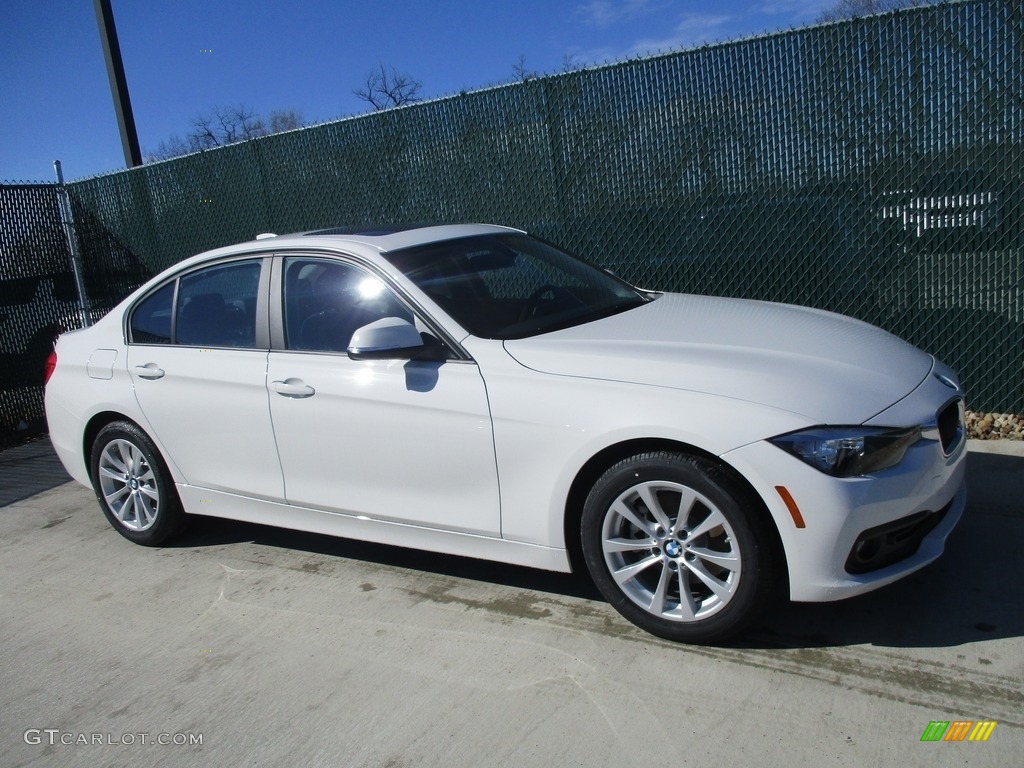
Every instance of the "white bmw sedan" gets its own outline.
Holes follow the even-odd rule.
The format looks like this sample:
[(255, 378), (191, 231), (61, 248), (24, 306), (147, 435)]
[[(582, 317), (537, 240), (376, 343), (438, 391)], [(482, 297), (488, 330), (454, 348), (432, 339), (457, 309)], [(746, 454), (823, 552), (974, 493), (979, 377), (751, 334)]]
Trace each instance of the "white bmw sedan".
[(51, 363), (45, 403), (52, 443), (72, 477), (92, 487), (114, 530), (140, 545), (161, 545), (194, 513), (561, 571), (584, 567), (610, 603), (629, 620), (657, 636), (688, 642), (718, 642), (743, 628), (774, 597), (823, 602), (858, 594), (897, 580), (936, 559), (965, 506), (963, 394), (955, 374), (932, 356), (874, 327), (824, 311), (768, 303), (644, 291), (517, 229), (470, 225), (350, 234), (329, 230), (284, 237), (268, 236), (190, 258), (152, 279), (92, 327), (60, 336)]

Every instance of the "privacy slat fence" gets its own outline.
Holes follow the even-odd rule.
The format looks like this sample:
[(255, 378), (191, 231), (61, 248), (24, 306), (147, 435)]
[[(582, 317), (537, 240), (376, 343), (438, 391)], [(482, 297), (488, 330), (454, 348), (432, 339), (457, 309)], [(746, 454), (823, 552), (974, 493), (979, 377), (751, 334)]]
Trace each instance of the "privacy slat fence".
[(1024, 412), (1024, 181), (1024, 13), (1021, 2), (974, 0), (838, 23), (550, 76), (302, 129), (68, 185), (87, 269), (103, 270), (124, 283), (205, 249), (251, 238), (260, 231), (288, 232), (334, 225), (360, 227), (479, 221), (519, 226), (573, 250), (646, 287), (801, 303), (851, 314), (886, 328), (935, 353), (961, 371), (974, 409)]

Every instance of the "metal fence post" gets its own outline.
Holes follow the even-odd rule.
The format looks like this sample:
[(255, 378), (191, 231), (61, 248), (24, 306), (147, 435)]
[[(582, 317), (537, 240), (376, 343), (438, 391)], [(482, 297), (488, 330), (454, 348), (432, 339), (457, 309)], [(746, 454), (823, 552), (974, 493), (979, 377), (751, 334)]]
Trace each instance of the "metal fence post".
[(83, 327), (91, 326), (91, 319), (90, 308), (84, 282), (82, 262), (75, 229), (69, 197), (64, 182), (61, 164), (60, 160), (54, 160), (54, 167), (58, 184), (58, 201), (60, 216), (67, 243), (72, 273), (74, 278), (79, 304), (79, 311)]

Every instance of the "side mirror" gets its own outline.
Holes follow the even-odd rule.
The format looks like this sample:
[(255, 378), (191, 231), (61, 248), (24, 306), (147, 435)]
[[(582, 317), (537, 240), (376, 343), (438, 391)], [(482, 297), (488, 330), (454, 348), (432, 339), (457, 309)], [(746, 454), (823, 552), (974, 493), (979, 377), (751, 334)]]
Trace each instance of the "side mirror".
[(395, 317), (386, 317), (361, 327), (353, 333), (347, 351), (350, 358), (354, 360), (373, 359), (407, 359), (413, 357), (425, 348), (421, 335), (412, 324), (403, 319)]

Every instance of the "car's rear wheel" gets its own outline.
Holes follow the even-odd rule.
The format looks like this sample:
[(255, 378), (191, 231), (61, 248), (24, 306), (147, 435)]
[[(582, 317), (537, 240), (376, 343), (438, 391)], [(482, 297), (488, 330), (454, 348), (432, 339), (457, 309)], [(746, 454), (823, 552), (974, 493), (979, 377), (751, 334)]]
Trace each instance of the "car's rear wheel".
[(605, 598), (630, 621), (653, 634), (676, 641), (712, 643), (724, 640), (746, 627), (774, 594), (777, 557), (763, 509), (741, 485), (714, 463), (704, 458), (679, 453), (657, 452), (637, 455), (613, 465), (598, 479), (585, 501), (581, 524), (581, 542), (588, 569)]
[(90, 467), (93, 485), (99, 503), (110, 524), (124, 537), (141, 545), (156, 546), (164, 543), (180, 531), (185, 517), (171, 477), (152, 442), (139, 427), (129, 421), (110, 423), (100, 431), (93, 442)]

